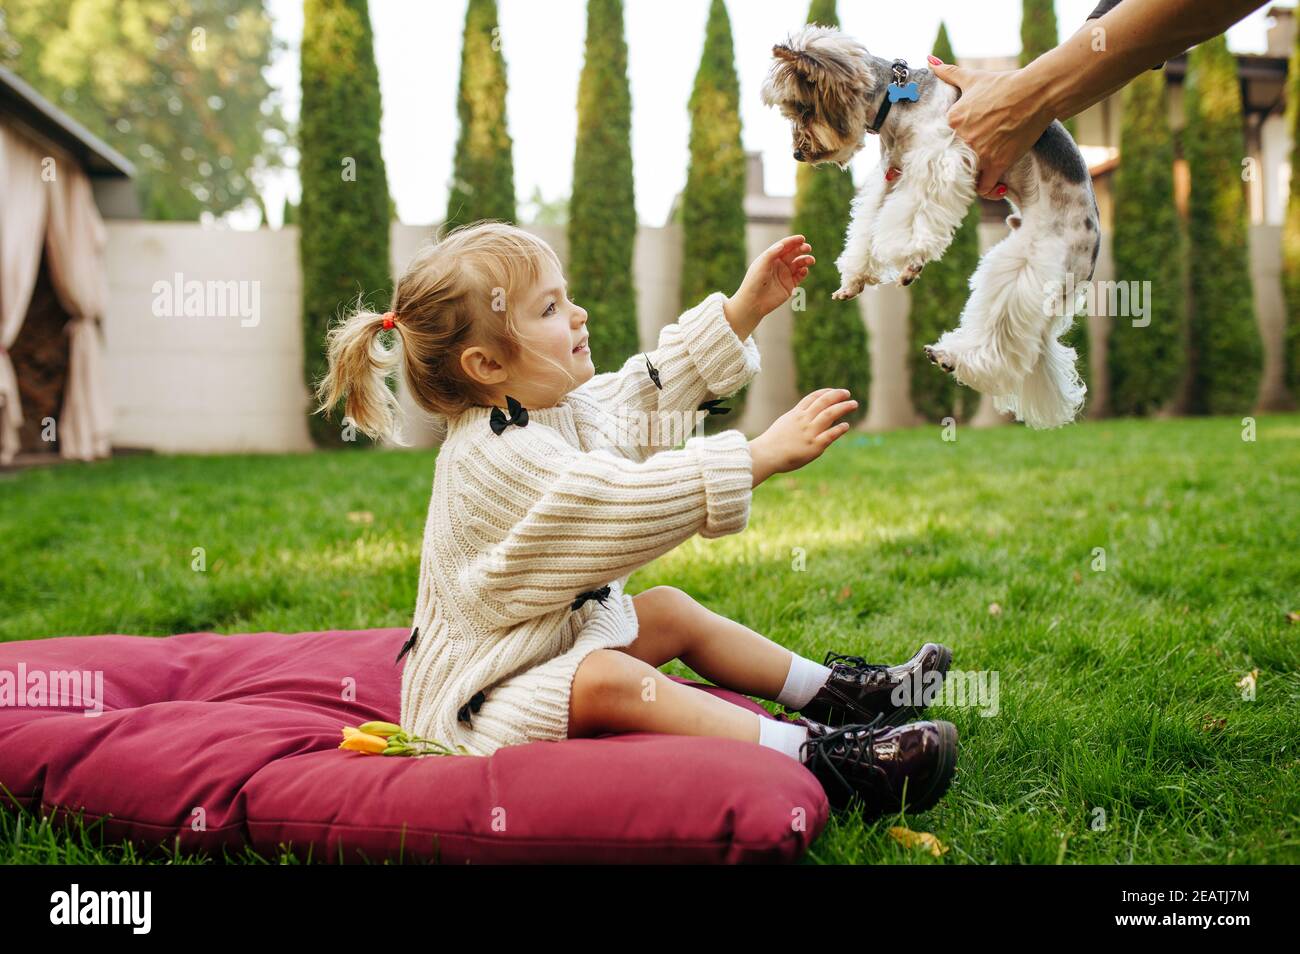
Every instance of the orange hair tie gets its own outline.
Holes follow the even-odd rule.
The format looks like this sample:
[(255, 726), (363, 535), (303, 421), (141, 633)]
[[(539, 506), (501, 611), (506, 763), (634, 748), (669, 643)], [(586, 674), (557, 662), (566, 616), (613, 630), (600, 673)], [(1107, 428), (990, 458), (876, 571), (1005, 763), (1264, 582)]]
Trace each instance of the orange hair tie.
[(397, 320), (397, 316), (395, 312), (390, 311), (383, 314), (383, 326), (385, 329), (389, 329), (393, 328)]

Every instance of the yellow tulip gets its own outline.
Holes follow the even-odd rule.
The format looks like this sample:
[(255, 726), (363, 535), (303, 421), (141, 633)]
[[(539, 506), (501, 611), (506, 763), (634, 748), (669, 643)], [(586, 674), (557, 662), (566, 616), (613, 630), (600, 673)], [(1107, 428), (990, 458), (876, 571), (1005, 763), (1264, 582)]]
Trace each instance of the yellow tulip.
[(386, 738), (396, 733), (401, 731), (401, 727), (391, 722), (377, 721), (371, 721), (363, 724), (359, 727), (360, 731), (370, 734)]
[(381, 754), (388, 745), (387, 739), (359, 731), (346, 737), (338, 748), (370, 754)]

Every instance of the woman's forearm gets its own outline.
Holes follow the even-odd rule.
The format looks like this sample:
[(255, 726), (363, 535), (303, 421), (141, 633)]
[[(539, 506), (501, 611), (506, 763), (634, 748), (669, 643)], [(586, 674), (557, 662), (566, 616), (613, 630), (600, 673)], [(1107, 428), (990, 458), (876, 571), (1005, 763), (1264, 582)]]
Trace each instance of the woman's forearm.
[(1065, 119), (1106, 98), (1142, 72), (1218, 34), (1263, 4), (1262, 0), (1124, 0), (1104, 15), (1088, 22), (1065, 41), (1028, 64), (1023, 71), (1024, 80), (1042, 93), (1047, 112), (1054, 118)]

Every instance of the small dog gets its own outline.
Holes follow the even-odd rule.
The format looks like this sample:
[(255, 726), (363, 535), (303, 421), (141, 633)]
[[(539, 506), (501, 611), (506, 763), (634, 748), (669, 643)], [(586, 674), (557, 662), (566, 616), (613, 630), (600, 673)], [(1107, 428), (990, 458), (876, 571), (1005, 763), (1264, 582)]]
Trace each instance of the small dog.
[[(833, 299), (853, 299), (867, 286), (895, 281), (908, 285), (945, 252), (975, 197), (976, 155), (950, 128), (945, 114), (961, 93), (926, 69), (909, 70), (904, 61), (882, 59), (836, 28), (812, 24), (773, 48), (774, 62), (760, 92), (765, 105), (776, 106), (793, 123), (794, 159), (815, 164), (831, 162), (844, 169), (872, 132), (880, 136), (882, 162), (854, 199), (843, 252), (836, 263), (842, 282)], [(1069, 133), (1055, 119), (1035, 144), (1003, 177), (1012, 214), (1006, 220), (1013, 232), (980, 258), (958, 326), (924, 349), (928, 357), (963, 384), (994, 396), (994, 405), (1034, 428), (1058, 427), (1075, 419), (1087, 391), (1075, 369), (1076, 351), (1057, 340), (1070, 328), (1092, 277), (1100, 244), (1099, 214), (1086, 163)]]

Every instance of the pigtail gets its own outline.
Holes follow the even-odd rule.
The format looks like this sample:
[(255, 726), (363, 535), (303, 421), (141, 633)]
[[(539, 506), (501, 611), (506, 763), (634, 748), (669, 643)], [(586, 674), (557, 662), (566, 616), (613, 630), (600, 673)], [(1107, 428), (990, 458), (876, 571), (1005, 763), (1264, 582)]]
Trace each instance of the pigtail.
[(396, 396), (389, 387), (386, 379), (398, 369), (400, 358), (397, 349), (384, 346), (381, 333), (387, 324), (399, 340), (402, 334), (400, 321), (393, 322), (391, 313), (382, 314), (360, 307), (349, 316), (334, 325), (327, 333), (328, 369), (316, 388), (316, 394), (321, 403), (313, 412), (327, 412), (346, 396), (345, 413), (359, 430), (376, 440), (386, 440), (403, 447), (410, 446), (403, 438), (400, 428), (401, 408)]

